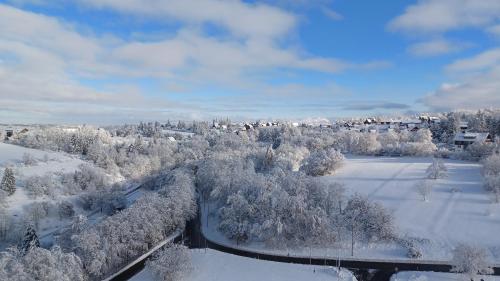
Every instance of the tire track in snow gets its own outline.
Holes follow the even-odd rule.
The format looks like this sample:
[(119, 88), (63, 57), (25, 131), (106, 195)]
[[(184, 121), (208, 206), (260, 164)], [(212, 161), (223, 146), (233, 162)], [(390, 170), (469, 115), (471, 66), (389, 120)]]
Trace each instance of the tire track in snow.
[(392, 182), (401, 174), (408, 168), (414, 164), (415, 163), (410, 163), (401, 168), (396, 172), (388, 179), (386, 180), (382, 183), (373, 191), (368, 194), (368, 197), (372, 197), (381, 190), (385, 187), (390, 183)]
[(435, 237), (440, 237), (443, 242), (451, 248), (453, 248), (453, 244), (449, 240), (448, 238), (440, 234), (444, 226), (446, 221), (448, 221), (453, 209), (457, 202), (462, 196), (462, 192), (452, 192), (445, 204), (442, 206), (434, 216), (434, 221), (437, 222), (431, 226), (430, 232), (434, 234)]

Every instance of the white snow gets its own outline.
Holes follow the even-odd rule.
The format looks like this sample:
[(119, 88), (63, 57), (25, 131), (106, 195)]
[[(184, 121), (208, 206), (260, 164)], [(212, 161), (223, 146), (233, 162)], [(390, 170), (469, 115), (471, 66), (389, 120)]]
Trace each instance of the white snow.
[[(400, 157), (360, 157), (348, 156), (343, 166), (335, 175), (325, 176), (323, 180), (343, 182), (348, 193), (361, 193), (382, 204), (394, 214), (397, 233), (403, 236), (415, 237), (425, 239), (417, 245), (423, 254), (423, 261), (449, 261), (454, 247), (461, 242), (471, 243), (487, 249), (493, 263), (500, 264), (500, 247), (497, 233), (500, 233), (500, 204), (492, 204), (488, 193), (483, 189), (479, 163), (451, 160), (445, 160), (445, 164), (448, 169), (448, 177), (431, 181), (435, 183), (428, 202), (423, 201), (415, 186), (418, 181), (426, 178), (426, 170), (432, 161), (432, 158)], [(262, 243), (254, 242), (237, 246), (216, 229), (217, 218), (211, 215), (209, 219), (209, 227), (206, 227), (206, 215), (204, 214), (203, 231), (210, 240), (229, 246), (269, 253), (278, 253), (284, 255), (324, 257), (326, 255), (332, 257), (342, 256), (351, 259), (349, 243), (320, 248), (280, 249), (269, 249)], [(364, 244), (356, 243), (354, 259), (408, 260), (405, 249), (395, 243)]]
[[(391, 277), (391, 281), (469, 281), (470, 279), (465, 277), (461, 274), (449, 273), (427, 272), (416, 272), (407, 271), (403, 272), (396, 273)], [(475, 280), (480, 281), (478, 280), (491, 281), (500, 281), (500, 276), (479, 276)]]
[[(24, 181), (31, 176), (41, 176), (49, 174), (70, 173), (76, 171), (81, 164), (92, 164), (81, 159), (77, 156), (62, 152), (57, 152), (38, 150), (0, 142), (0, 179), (3, 175), (4, 167), (10, 167), (14, 170), (16, 179), (16, 191), (12, 196), (8, 196), (6, 200), (6, 208), (9, 214), (14, 218), (17, 225), (23, 218), (23, 214), (27, 211), (27, 207), (31, 204), (38, 201), (51, 201), (56, 202), (61, 199), (68, 200), (73, 200), (75, 196), (57, 196), (56, 198), (40, 197), (35, 199), (29, 196), (24, 187)], [(71, 219), (60, 219), (58, 215), (51, 211), (48, 216), (41, 219), (37, 231), (42, 243), (46, 243), (50, 244), (52, 240), (50, 233), (69, 223)], [(22, 161), (23, 153), (30, 153), (38, 162), (31, 165), (25, 165)], [(96, 222), (103, 218), (103, 214), (92, 212), (88, 218), (92, 222)], [(138, 191), (129, 196), (131, 202), (139, 196), (142, 192)], [(75, 208), (76, 214), (83, 214), (87, 215), (89, 213), (79, 208)], [(7, 243), (0, 243), (0, 251), (9, 244)], [(122, 179), (116, 177), (112, 177), (113, 181), (117, 182)], [(47, 162), (41, 161), (45, 158), (49, 158)]]
[[(24, 176), (41, 175), (51, 172), (73, 172), (81, 164), (85, 163), (84, 161), (75, 156), (62, 152), (53, 152), (38, 150), (0, 142), (0, 167), (3, 167), (11, 165), (16, 167)], [(25, 166), (21, 164), (22, 158), (24, 153), (28, 153), (34, 156), (39, 162), (32, 166)], [(47, 154), (49, 161), (46, 163), (41, 161)]]
[[(297, 281), (302, 280), (315, 281), (338, 280), (356, 280), (354, 276), (347, 270), (341, 270), (340, 274), (343, 279), (339, 279), (337, 269), (332, 267), (303, 265), (273, 262), (254, 259), (232, 255), (209, 249), (205, 250), (201, 249), (191, 250), (194, 270), (182, 281), (252, 281), (259, 280), (264, 281), (268, 280), (277, 281)], [(131, 281), (153, 281), (151, 274), (145, 269), (129, 280)]]
[(349, 192), (357, 192), (367, 195), (372, 199), (381, 203), (394, 214), (399, 233), (406, 234), (413, 237), (426, 238), (432, 242), (424, 251), (424, 259), (449, 259), (451, 250), (460, 242), (467, 242), (476, 244), (490, 249), (496, 260), (500, 262), (500, 256), (497, 255), (498, 237), (493, 233), (500, 233), (500, 225), (498, 221), (500, 214), (500, 206), (492, 204), (488, 194), (483, 188), (480, 172), (481, 165), (473, 162), (446, 160), (445, 164), (448, 169), (448, 178), (432, 180), (435, 184), (428, 203), (424, 202), (416, 190), (415, 183), (426, 178), (426, 169), (433, 159), (427, 158), (413, 158), (407, 157), (397, 158), (375, 157), (350, 157), (336, 175), (327, 177), (330, 180), (344, 182)]
[[(23, 207), (36, 200), (30, 199), (20, 184), (23, 179), (32, 176), (42, 176), (49, 173), (61, 172), (62, 173), (67, 173), (75, 171), (79, 165), (86, 163), (77, 157), (63, 152), (51, 152), (27, 148), (15, 145), (3, 143), (0, 142), (0, 174), (3, 175), (3, 170), (5, 167), (9, 167), (13, 168), (15, 172), (17, 189), (15, 193), (7, 198), (8, 209), (13, 213), (17, 213), (21, 212)], [(37, 163), (33, 165), (27, 166), (22, 163), (22, 158), (24, 153), (30, 153), (37, 161)], [(46, 155), (48, 156), (48, 161), (46, 162), (41, 161)]]

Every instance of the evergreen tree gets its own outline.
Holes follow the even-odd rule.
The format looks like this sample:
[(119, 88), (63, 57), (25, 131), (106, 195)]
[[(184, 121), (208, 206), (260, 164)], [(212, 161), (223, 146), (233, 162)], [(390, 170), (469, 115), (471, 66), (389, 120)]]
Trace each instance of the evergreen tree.
[(32, 249), (35, 248), (40, 247), (40, 243), (34, 227), (30, 224), (27, 228), (21, 245), (20, 248), (21, 251), (26, 254), (27, 253)]
[(14, 194), (16, 190), (16, 188), (15, 183), (16, 185), (14, 173), (12, 169), (10, 168), (5, 168), (4, 174), (2, 180), (0, 184), (0, 189), (4, 190), (9, 196)]

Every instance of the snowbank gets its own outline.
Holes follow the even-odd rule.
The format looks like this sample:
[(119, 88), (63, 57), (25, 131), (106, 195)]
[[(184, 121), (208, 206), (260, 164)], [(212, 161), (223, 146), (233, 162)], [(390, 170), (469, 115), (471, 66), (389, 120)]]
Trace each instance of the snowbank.
[[(348, 270), (343, 270), (339, 273), (343, 279), (339, 279), (336, 268), (317, 266), (302, 265), (265, 261), (242, 257), (224, 253), (209, 249), (205, 250), (191, 250), (194, 270), (184, 281), (232, 281), (236, 280), (243, 281), (267, 280), (278, 281), (282, 281), (307, 280), (312, 281), (335, 280), (357, 280)], [(151, 274), (146, 270), (144, 270), (129, 280), (131, 281), (153, 281)]]
[[(400, 272), (395, 274), (391, 277), (391, 281), (453, 281), (470, 280), (459, 274), (449, 273), (425, 272)], [(495, 281), (500, 281), (500, 276), (480, 276), (474, 280)]]

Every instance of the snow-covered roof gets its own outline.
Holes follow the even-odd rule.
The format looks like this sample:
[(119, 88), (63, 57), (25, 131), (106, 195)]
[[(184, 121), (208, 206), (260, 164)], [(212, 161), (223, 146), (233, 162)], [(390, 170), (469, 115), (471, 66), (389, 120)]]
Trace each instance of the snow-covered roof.
[(454, 141), (460, 141), (477, 142), (475, 141), (485, 142), (487, 139), (489, 135), (489, 133), (488, 133), (467, 132), (463, 133), (457, 133), (454, 138)]
[(421, 122), (422, 121), (418, 119), (414, 119), (412, 120), (406, 120), (402, 121), (402, 123), (407, 124), (420, 124)]

